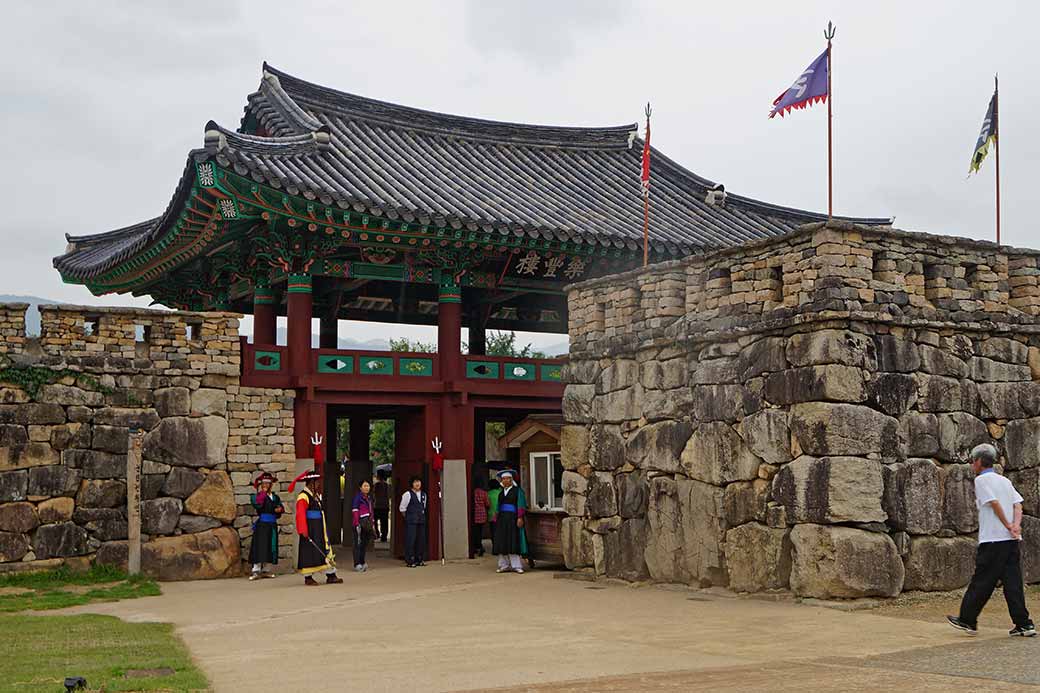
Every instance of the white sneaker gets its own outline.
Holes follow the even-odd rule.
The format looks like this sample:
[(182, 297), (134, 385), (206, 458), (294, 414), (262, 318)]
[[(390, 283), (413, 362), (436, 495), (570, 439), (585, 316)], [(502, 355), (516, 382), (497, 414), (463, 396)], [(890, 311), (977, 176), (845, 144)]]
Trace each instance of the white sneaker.
[(521, 568), (516, 568), (518, 569), (514, 569), (513, 573), (514, 572), (518, 574), (523, 574), (525, 571)]
[(509, 572), (512, 570), (509, 568), (498, 567), (496, 571), (498, 573), (504, 573)]
[(262, 575), (258, 572), (254, 572), (250, 574), (249, 579), (250, 581), (254, 581), (260, 579)]

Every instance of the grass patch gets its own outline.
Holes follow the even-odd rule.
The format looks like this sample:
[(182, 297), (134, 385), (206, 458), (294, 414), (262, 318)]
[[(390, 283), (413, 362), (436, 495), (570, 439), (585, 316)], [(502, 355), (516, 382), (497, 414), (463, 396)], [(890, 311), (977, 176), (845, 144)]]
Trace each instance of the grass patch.
[[(3, 654), (0, 658), (0, 691), (61, 691), (65, 676), (83, 676), (91, 691), (205, 691), (210, 688), (205, 676), (195, 667), (185, 646), (174, 634), (172, 625), (155, 623), (126, 623), (115, 617), (96, 615), (54, 616), (0, 615), (0, 631), (5, 632)], [(128, 669), (173, 669), (170, 675), (144, 678), (123, 678)]]
[(49, 571), (13, 574), (0, 576), (0, 588), (12, 588), (23, 592), (4, 594), (0, 591), (0, 614), (30, 610), (47, 610), (63, 608), (101, 601), (110, 601), (160, 595), (158, 584), (154, 580), (140, 575), (130, 576), (113, 567), (96, 565), (83, 572), (72, 571), (65, 567)]

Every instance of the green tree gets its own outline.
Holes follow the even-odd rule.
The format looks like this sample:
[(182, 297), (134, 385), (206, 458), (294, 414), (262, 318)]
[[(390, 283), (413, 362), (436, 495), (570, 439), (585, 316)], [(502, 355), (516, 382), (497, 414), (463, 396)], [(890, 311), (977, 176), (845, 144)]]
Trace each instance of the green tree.
[(398, 339), (391, 338), (389, 341), (390, 351), (395, 352), (430, 353), (437, 353), (437, 348), (436, 344), (422, 342), (417, 340), (413, 342), (405, 337)]
[(547, 358), (546, 354), (533, 350), (530, 343), (521, 348), (517, 348), (516, 335), (514, 331), (504, 332), (491, 331), (487, 334), (486, 345), (486, 356), (503, 356), (507, 357), (539, 359)]

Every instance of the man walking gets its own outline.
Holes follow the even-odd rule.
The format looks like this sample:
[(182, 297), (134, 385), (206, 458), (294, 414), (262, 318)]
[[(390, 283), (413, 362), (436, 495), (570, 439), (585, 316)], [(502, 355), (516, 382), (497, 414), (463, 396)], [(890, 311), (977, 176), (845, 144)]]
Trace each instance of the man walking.
[(427, 495), (422, 489), (421, 477), (413, 476), (410, 483), (411, 488), (405, 491), (401, 499), (399, 510), (404, 517), (405, 527), (405, 558), (407, 567), (411, 568), (425, 565), (424, 560), (427, 517)]
[(971, 451), (971, 466), (976, 475), (974, 482), (977, 507), (979, 511), (979, 530), (975, 572), (964, 596), (958, 617), (946, 616), (951, 625), (972, 635), (977, 634), (977, 618), (990, 597), (998, 581), (1002, 582), (1004, 595), (1014, 626), (1008, 633), (1012, 636), (1032, 637), (1037, 634), (1025, 604), (1020, 552), (1021, 539), (1022, 497), (1007, 478), (997, 474), (993, 467), (997, 460), (997, 452), (994, 446), (981, 443)]
[(524, 519), (526, 504), (522, 490), (515, 484), (512, 470), (502, 470), (498, 475), (502, 489), (499, 496), (493, 541), (493, 551), (498, 557), (498, 573), (512, 572), (520, 574), (524, 573), (520, 556), (526, 553), (526, 539), (524, 531)]

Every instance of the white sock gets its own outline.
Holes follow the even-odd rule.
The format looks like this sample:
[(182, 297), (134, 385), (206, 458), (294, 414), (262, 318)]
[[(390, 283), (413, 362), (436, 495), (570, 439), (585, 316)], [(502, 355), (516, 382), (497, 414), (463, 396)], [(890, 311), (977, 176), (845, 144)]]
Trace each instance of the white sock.
[(258, 573), (262, 572), (262, 563), (257, 563), (252, 565), (252, 572), (254, 573)]

